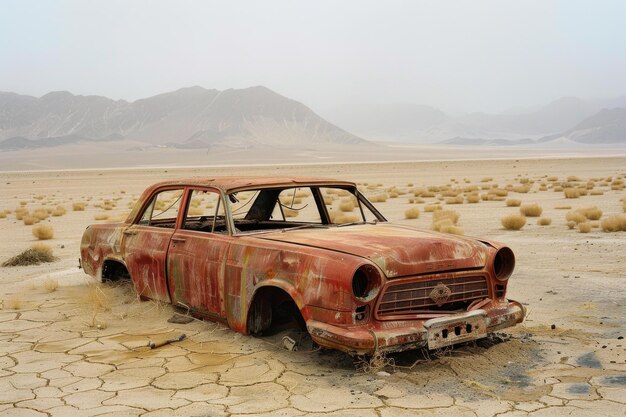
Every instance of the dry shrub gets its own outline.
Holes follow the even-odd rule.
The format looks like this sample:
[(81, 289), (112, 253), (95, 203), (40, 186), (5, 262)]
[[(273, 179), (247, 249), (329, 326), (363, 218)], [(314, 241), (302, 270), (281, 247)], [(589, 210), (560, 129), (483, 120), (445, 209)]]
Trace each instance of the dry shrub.
[(449, 224), (442, 224), (439, 231), (443, 233), (453, 234), (458, 235), (464, 235), (464, 233), (463, 229), (457, 226)]
[(42, 240), (48, 240), (53, 238), (54, 236), (54, 231), (52, 227), (52, 226), (44, 224), (38, 224), (33, 227), (32, 232), (32, 233), (37, 239)]
[(578, 224), (578, 231), (581, 233), (588, 233), (591, 231), (592, 227), (590, 223), (588, 222), (583, 222)]
[(54, 217), (58, 217), (62, 216), (66, 214), (66, 210), (65, 208), (61, 206), (57, 206), (56, 208), (52, 210), (51, 215)]
[(506, 202), (506, 206), (509, 207), (519, 207), (521, 204), (521, 200), (517, 199), (507, 199)]
[(543, 217), (538, 220), (537, 224), (541, 226), (547, 226), (551, 224), (552, 223), (552, 219), (551, 218)]
[(579, 177), (575, 176), (571, 175), (573, 176), (568, 176), (567, 179), (568, 182), (577, 182), (581, 181)]
[(52, 279), (48, 277), (43, 282), (43, 288), (49, 293), (55, 292), (59, 285), (57, 280)]
[(107, 220), (109, 217), (109, 215), (105, 213), (96, 213), (94, 216), (94, 220)]
[(573, 229), (577, 224), (575, 221), (571, 220), (572, 221), (568, 221), (566, 224), (569, 229)]
[(203, 214), (204, 212), (203, 208), (195, 206), (191, 206), (188, 210), (188, 215), (193, 216), (199, 216)]
[(528, 217), (538, 217), (542, 214), (543, 210), (538, 204), (534, 203), (532, 204), (528, 204), (520, 206), (520, 213), (525, 216)]
[(611, 232), (626, 231), (626, 214), (617, 214), (619, 215), (614, 215), (604, 219), (601, 222), (601, 227), (603, 231), (607, 232)]
[(519, 185), (521, 186), (516, 186), (512, 188), (512, 191), (518, 193), (527, 193), (530, 191), (531, 187), (530, 185)]
[(417, 207), (413, 207), (408, 209), (405, 211), (405, 218), (408, 219), (415, 219), (419, 218), (420, 212), (418, 208)]
[(374, 195), (369, 198), (370, 201), (375, 203), (378, 202), (386, 202), (388, 195), (385, 193), (381, 193), (383, 194)]
[(575, 211), (577, 211), (583, 214), (589, 220), (598, 220), (602, 217), (603, 211), (598, 208), (595, 206), (587, 208), (582, 208)]
[(554, 192), (563, 192), (563, 187), (561, 186), (554, 186), (553, 189)]
[(550, 182), (554, 182), (558, 181), (558, 177), (556, 176), (550, 176), (545, 179)]
[(13, 257), (2, 263), (2, 267), (37, 265), (43, 263), (53, 262), (58, 259), (54, 255), (51, 247), (42, 243), (37, 243), (32, 245), (32, 247)]
[(560, 206), (556, 206), (555, 209), (560, 210), (570, 210), (572, 207), (568, 205), (562, 205)]
[(599, 196), (604, 194), (604, 192), (600, 190), (592, 190), (591, 192), (590, 190), (590, 195), (593, 196)]
[(297, 217), (299, 213), (297, 210), (295, 210), (288, 208), (283, 208), (283, 211), (285, 218), (290, 218)]
[(442, 231), (442, 228), (449, 226), (455, 226), (459, 219), (460, 215), (456, 211), (450, 210), (438, 210), (433, 212), (432, 219), (432, 229), (436, 231)]
[(40, 208), (33, 211), (32, 216), (40, 220), (44, 220), (48, 218), (49, 216), (49, 214), (47, 210), (43, 208)]
[(501, 218), (501, 222), (503, 226), (506, 230), (520, 230), (526, 223), (526, 217), (522, 215), (518, 214), (511, 214)]
[(340, 224), (355, 223), (360, 221), (360, 217), (358, 215), (354, 214), (343, 214), (339, 213), (341, 214), (336, 214), (333, 216), (331, 216), (331, 221), (335, 224)]
[(323, 195), (324, 204), (327, 205), (332, 205), (334, 200), (334, 197), (331, 195), (325, 195), (324, 197)]
[(84, 211), (85, 209), (86, 204), (83, 202), (74, 202), (72, 205), (72, 210), (75, 211)]
[(504, 189), (496, 188), (492, 188), (492, 189), (488, 191), (488, 194), (498, 197), (505, 197), (508, 195), (508, 191)]
[(622, 202), (623, 202), (623, 211), (626, 212), (626, 198), (624, 198)]
[(472, 194), (467, 195), (466, 200), (467, 198), (467, 203), (474, 204), (479, 203), (480, 201), (480, 196), (477, 194), (474, 193)]
[(0, 219), (5, 218), (7, 217), (7, 213), (4, 211), (0, 211)]
[(354, 202), (350, 199), (345, 199), (341, 201), (339, 205), (339, 209), (343, 212), (351, 212), (353, 211), (355, 207)]
[(493, 181), (493, 178), (491, 177), (485, 177), (481, 179), (481, 182), (489, 182)]
[(24, 215), (23, 220), (24, 225), (32, 225), (40, 221), (36, 218), (31, 216), (25, 216)]
[(442, 206), (438, 204), (430, 204), (424, 206), (424, 211), (427, 212), (434, 212), (442, 209)]
[(565, 188), (563, 191), (566, 199), (567, 198), (570, 199), (579, 198), (580, 196), (581, 195), (579, 190), (575, 188)]
[(577, 224), (584, 222), (587, 220), (586, 216), (582, 213), (578, 211), (571, 211), (566, 214), (566, 221), (572, 221), (576, 223)]
[(6, 300), (5, 299), (3, 304), (7, 309), (14, 310), (20, 310), (24, 304), (23, 300), (19, 294), (12, 294), (14, 295), (10, 295)]
[(458, 196), (456, 197), (446, 198), (445, 201), (446, 204), (463, 204), (464, 200), (463, 196)]

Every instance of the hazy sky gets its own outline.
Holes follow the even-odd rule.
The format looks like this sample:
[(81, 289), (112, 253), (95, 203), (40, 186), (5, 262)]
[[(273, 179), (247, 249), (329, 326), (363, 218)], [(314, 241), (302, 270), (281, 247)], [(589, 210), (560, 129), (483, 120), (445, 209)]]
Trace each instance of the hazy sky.
[(111, 1), (50, 1), (0, 0), (0, 90), (39, 96), (53, 90), (68, 90), (76, 94), (95, 94), (132, 100), (192, 85), (221, 89), (263, 85), (319, 110), (356, 102), (379, 103), (408, 102), (433, 105), (448, 111), (499, 111), (515, 106), (537, 106), (562, 96), (611, 97), (626, 94), (626, 1), (521, 0), (471, 1), (338, 1)]

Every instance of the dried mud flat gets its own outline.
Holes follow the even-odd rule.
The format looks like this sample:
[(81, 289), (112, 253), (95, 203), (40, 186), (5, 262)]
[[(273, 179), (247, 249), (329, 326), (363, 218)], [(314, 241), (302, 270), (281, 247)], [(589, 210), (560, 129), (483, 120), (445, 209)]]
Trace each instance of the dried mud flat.
[[(66, 207), (67, 213), (40, 221), (54, 228), (54, 238), (46, 241), (60, 260), (44, 265), (0, 268), (0, 416), (133, 416), (137, 415), (218, 416), (252, 415), (413, 416), (443, 415), (460, 416), (621, 416), (626, 414), (626, 308), (626, 232), (607, 233), (594, 226), (588, 234), (567, 228), (565, 214), (578, 208), (599, 207), (603, 219), (623, 212), (624, 190), (610, 184), (626, 174), (626, 158), (579, 158), (449, 162), (354, 164), (288, 167), (181, 168), (0, 173), (0, 209), (13, 211), (0, 220), (0, 263), (36, 243), (30, 227), (15, 219), (15, 208)], [(527, 322), (494, 338), (440, 352), (409, 352), (388, 356), (375, 369), (363, 370), (365, 364), (340, 353), (305, 349), (293, 352), (281, 348), (280, 337), (249, 338), (211, 322), (168, 323), (174, 312), (169, 306), (137, 300), (130, 285), (99, 285), (76, 268), (80, 235), (96, 215), (119, 216), (146, 185), (159, 180), (198, 175), (311, 175), (355, 180), (374, 193), (399, 194), (376, 204), (390, 220), (430, 229), (432, 213), (423, 211), (426, 205), (436, 203), (460, 213), (459, 225), (465, 234), (503, 241), (514, 249), (519, 263), (509, 286), (509, 297), (528, 305)], [(521, 231), (504, 231), (499, 218), (519, 211), (519, 207), (507, 207), (504, 200), (481, 200), (477, 203), (447, 204), (436, 196), (411, 205), (409, 189), (433, 187), (453, 188), (491, 186), (530, 184), (530, 190), (508, 191), (508, 197), (540, 205), (552, 224), (540, 227), (531, 216)], [(593, 179), (595, 192), (569, 200), (548, 181), (549, 176), (581, 185)], [(187, 339), (151, 350), (147, 345), (183, 334)], [(403, 215), (408, 207), (418, 207), (419, 219), (406, 220)], [(86, 202), (85, 211), (71, 211), (76, 202)]]

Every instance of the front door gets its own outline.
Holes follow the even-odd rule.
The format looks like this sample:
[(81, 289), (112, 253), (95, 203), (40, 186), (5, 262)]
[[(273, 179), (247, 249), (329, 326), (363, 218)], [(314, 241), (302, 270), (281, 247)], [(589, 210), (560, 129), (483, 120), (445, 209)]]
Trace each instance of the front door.
[(168, 249), (177, 224), (179, 212), (183, 195), (183, 188), (175, 189), (159, 190), (155, 193), (150, 202), (136, 222), (124, 231), (124, 236), (122, 241), (124, 258), (136, 290), (141, 297), (171, 303), (168, 287), (166, 273), (166, 262)]
[(226, 265), (226, 254), (232, 238), (229, 234), (225, 215), (224, 204), (217, 190), (201, 188), (188, 189), (186, 197), (185, 213), (182, 219), (181, 226), (172, 236), (172, 243), (168, 253), (167, 268), (171, 298), (173, 303), (213, 319), (223, 319), (225, 315), (223, 295), (223, 278)]

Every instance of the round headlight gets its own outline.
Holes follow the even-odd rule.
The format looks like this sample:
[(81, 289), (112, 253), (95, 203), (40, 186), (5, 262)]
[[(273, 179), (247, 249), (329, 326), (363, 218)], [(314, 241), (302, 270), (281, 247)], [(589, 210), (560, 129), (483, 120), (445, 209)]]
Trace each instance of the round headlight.
[(363, 265), (358, 268), (354, 274), (352, 281), (352, 288), (354, 296), (360, 299), (368, 299), (380, 286), (380, 278), (376, 268), (370, 265)]
[(512, 250), (507, 247), (503, 247), (498, 250), (495, 256), (493, 264), (494, 274), (497, 279), (503, 281), (507, 280), (511, 275), (514, 269), (515, 265), (515, 257)]

